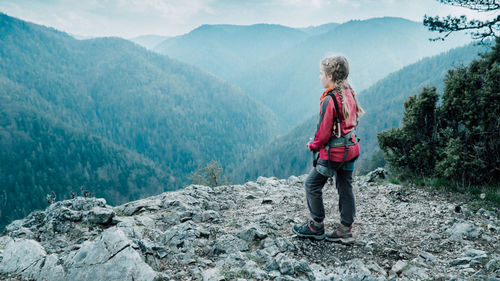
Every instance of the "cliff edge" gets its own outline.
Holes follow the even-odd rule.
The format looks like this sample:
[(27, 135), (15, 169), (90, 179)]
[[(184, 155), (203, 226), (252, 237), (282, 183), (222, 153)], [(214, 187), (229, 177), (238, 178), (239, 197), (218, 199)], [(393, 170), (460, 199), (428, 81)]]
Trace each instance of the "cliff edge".
[[(308, 215), (304, 187), (305, 175), (283, 179), (260, 177), (244, 184), (212, 187), (197, 185), (190, 185), (181, 190), (165, 193), (113, 207), (101, 198), (81, 197), (53, 203), (42, 211), (34, 211), (24, 219), (11, 222), (0, 237), (0, 279), (7, 280), (198, 280), (460, 280), (500, 280), (500, 239), (498, 210), (489, 211), (484, 209), (472, 211), (465, 202), (423, 188), (409, 188), (376, 180), (377, 175), (384, 173), (379, 170), (355, 179), (356, 217), (353, 226), (354, 242), (346, 244), (297, 238), (290, 230), (292, 222), (304, 222)], [(323, 192), (326, 214), (326, 227), (329, 232), (333, 223), (339, 221), (338, 198), (334, 184), (326, 184)]]

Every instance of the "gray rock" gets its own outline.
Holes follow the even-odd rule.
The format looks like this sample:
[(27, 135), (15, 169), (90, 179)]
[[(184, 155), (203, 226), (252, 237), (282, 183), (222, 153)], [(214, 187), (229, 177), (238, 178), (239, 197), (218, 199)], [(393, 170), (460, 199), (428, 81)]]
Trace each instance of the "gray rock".
[(249, 249), (247, 243), (243, 240), (233, 235), (229, 234), (225, 234), (216, 240), (214, 245), (212, 249), (212, 253), (216, 255), (220, 254), (221, 253), (228, 253), (236, 251), (246, 251)]
[(13, 232), (22, 227), (25, 221), (24, 219), (18, 219), (13, 221), (6, 226), (6, 232), (9, 233)]
[[(4, 267), (11, 259), (7, 244), (35, 238), (43, 250), (21, 274), (16, 267), (13, 273), (0, 272), (0, 278), (44, 280), (170, 280), (349, 280), (422, 280), (428, 279), (455, 280), (495, 278), (499, 265), (499, 255), (486, 252), (498, 248), (498, 219), (483, 211), (472, 218), (474, 222), (461, 219), (451, 228), (447, 223), (453, 219), (470, 216), (464, 204), (462, 213), (454, 213), (455, 203), (448, 202), (447, 198), (410, 186), (405, 201), (394, 201), (394, 192), (403, 192), (399, 185), (370, 182), (356, 195), (360, 198), (359, 239), (355, 246), (291, 238), (289, 224), (302, 219), (301, 211), (308, 212), (302, 186), (308, 175), (285, 179), (265, 178), (239, 185), (211, 187), (191, 185), (181, 190), (167, 192), (112, 208), (105, 201), (94, 198), (79, 198), (54, 203), (44, 210), (33, 212), (25, 218), (11, 223), (0, 240), (0, 266)], [(338, 194), (330, 188), (325, 190), (325, 207), (335, 208)], [(361, 187), (364, 177), (359, 177), (354, 184), (355, 189)], [(484, 233), (475, 225), (488, 226)]]
[(243, 268), (244, 271), (248, 272), (248, 273), (250, 276), (259, 280), (264, 280), (269, 278), (269, 277), (266, 271), (262, 270), (254, 261), (250, 260), (247, 260)]
[(208, 211), (204, 211), (200, 214), (201, 213), (197, 213), (193, 216), (193, 220), (196, 222), (200, 222), (217, 221), (217, 220), (220, 216), (219, 213), (213, 210), (206, 210)]
[(38, 276), (32, 276), (33, 278), (41, 280), (52, 280), (50, 281), (66, 280), (65, 275), (65, 271), (63, 267), (60, 263), (59, 256), (56, 254), (49, 254), (51, 255), (47, 255), (43, 263), (45, 263), (44, 264), (39, 273)]
[(105, 230), (100, 237), (93, 241), (86, 241), (79, 250), (72, 253), (64, 263), (64, 267), (67, 269), (67, 280), (75, 280), (73, 281), (84, 280), (152, 280), (158, 275), (151, 267), (142, 260), (140, 255), (135, 250), (130, 247), (131, 242), (119, 228), (114, 227)]
[(496, 219), (498, 215), (493, 212), (488, 210), (483, 209), (485, 208), (480, 208), (477, 212), (477, 214), (482, 215), (489, 219)]
[(29, 239), (35, 239), (35, 235), (34, 234), (29, 228), (24, 227), (20, 227), (10, 233), (10, 235), (11, 237)]
[(273, 257), (277, 255), (277, 254), (281, 252), (279, 248), (275, 245), (271, 245), (261, 250), (258, 250), (259, 253), (262, 253), (262, 255), (265, 255)]
[(488, 260), (488, 253), (484, 251), (475, 249), (468, 247), (466, 247), (460, 256), (460, 257), (450, 262), (450, 266), (455, 266), (465, 264), (470, 264), (471, 266), (477, 264), (485, 264)]
[(114, 206), (114, 211), (118, 212), (126, 216), (129, 216), (140, 213), (140, 212), (148, 210), (153, 211), (161, 209), (164, 205), (164, 203), (160, 198), (156, 197), (150, 197), (152, 198), (147, 198), (134, 201), (115, 207)]
[(139, 239), (134, 240), (134, 242), (137, 246), (137, 248), (141, 250), (142, 253), (155, 255), (160, 258), (160, 259), (165, 257), (168, 255), (168, 251), (162, 246), (146, 238), (141, 240)]
[(407, 262), (402, 260), (398, 260), (392, 267), (391, 270), (392, 271), (395, 273), (401, 273), (403, 270), (408, 264)]
[(110, 223), (115, 214), (113, 210), (114, 209), (108, 208), (99, 207), (95, 207), (90, 210), (86, 219), (88, 222), (98, 224), (105, 224)]
[(352, 270), (351, 272), (361, 276), (370, 276), (371, 272), (370, 271), (364, 262), (364, 261), (358, 258), (354, 258), (343, 263), (346, 267)]
[(498, 258), (493, 258), (485, 265), (485, 269), (489, 271), (496, 271), (500, 270), (500, 259)]
[(452, 240), (461, 240), (463, 237), (471, 239), (478, 238), (481, 234), (482, 230), (471, 223), (467, 221), (461, 219), (459, 220), (453, 224), (454, 225), (447, 230), (446, 229), (446, 234), (450, 235), (449, 239)]
[(368, 182), (373, 182), (377, 179), (385, 179), (387, 176), (387, 171), (383, 168), (380, 167), (370, 172), (366, 175), (365, 181)]
[(436, 261), (437, 257), (432, 254), (424, 251), (421, 251), (419, 254), (419, 256), (423, 258), (425, 260), (433, 262)]
[(486, 256), (489, 254), (485, 251), (479, 250), (468, 247), (466, 247), (462, 255), (468, 257), (476, 258), (477, 257), (482, 256)]
[(263, 239), (267, 237), (267, 234), (261, 230), (261, 229), (258, 225), (254, 224), (250, 224), (250, 225), (243, 227), (245, 228), (236, 235), (240, 238), (246, 241), (252, 241), (258, 239)]
[(302, 259), (295, 263), (294, 270), (295, 274), (308, 276), (309, 281), (314, 279), (314, 274), (311, 269), (309, 265), (305, 259)]
[(204, 270), (202, 274), (203, 280), (204, 281), (218, 281), (225, 280), (224, 276), (222, 276), (219, 269), (217, 268), (211, 268)]
[(182, 248), (189, 247), (197, 237), (200, 237), (200, 227), (195, 223), (191, 221), (187, 221), (177, 225), (173, 226), (165, 232), (163, 236), (160, 240), (162, 244), (172, 246), (170, 247)]
[(279, 269), (280, 273), (286, 275), (293, 275), (294, 273), (294, 266), (295, 260), (294, 260), (291, 258), (282, 253), (279, 253), (276, 257), (275, 259)]
[(293, 176), (290, 176), (287, 180), (287, 184), (292, 185), (301, 185), (305, 182), (303, 180), (298, 177), (291, 175)]
[(427, 270), (423, 268), (414, 265), (410, 265), (408, 269), (404, 270), (402, 275), (407, 277), (411, 279), (420, 280), (427, 280), (429, 279), (429, 275), (427, 274)]
[(257, 184), (263, 185), (267, 183), (268, 179), (268, 178), (260, 176), (259, 176), (256, 181)]
[(278, 248), (280, 252), (289, 251), (294, 250), (295, 248), (294, 244), (291, 243), (288, 239), (281, 237), (277, 238), (276, 237), (275, 244)]
[(44, 249), (37, 241), (29, 239), (20, 239), (18, 240), (12, 240), (6, 244), (3, 253), (3, 258), (0, 264), (0, 273), (5, 274), (20, 273), (25, 270), (29, 267), (33, 265), (47, 255)]
[(239, 251), (235, 252), (233, 252), (228, 254), (226, 258), (220, 260), (216, 262), (216, 267), (221, 268), (229, 268), (236, 267), (240, 268), (244, 266), (246, 264), (247, 260), (245, 256)]
[(381, 267), (376, 263), (372, 261), (373, 262), (369, 262), (366, 264), (366, 268), (368, 268), (370, 270), (378, 273), (385, 277), (387, 277), (387, 272)]

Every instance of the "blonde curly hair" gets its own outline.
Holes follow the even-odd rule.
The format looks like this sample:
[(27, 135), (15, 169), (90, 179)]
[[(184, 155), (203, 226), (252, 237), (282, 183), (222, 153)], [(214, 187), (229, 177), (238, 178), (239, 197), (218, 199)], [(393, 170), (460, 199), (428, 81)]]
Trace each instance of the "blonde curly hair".
[[(349, 112), (345, 106), (344, 99), (344, 94), (342, 90), (344, 88), (349, 88), (351, 92), (355, 93), (354, 92), (350, 84), (347, 80), (349, 73), (350, 69), (349, 64), (346, 57), (341, 55), (335, 56), (328, 56), (322, 59), (320, 63), (320, 68), (325, 74), (328, 78), (328, 75), (332, 75), (332, 81), (335, 85), (334, 91), (339, 93), (339, 97), (341, 101), (342, 105), (342, 112), (345, 120), (348, 120), (349, 116)], [(365, 112), (357, 100), (356, 95), (353, 95), (355, 101), (357, 117), (358, 117), (358, 114), (366, 113)], [(357, 124), (359, 119), (356, 119)]]

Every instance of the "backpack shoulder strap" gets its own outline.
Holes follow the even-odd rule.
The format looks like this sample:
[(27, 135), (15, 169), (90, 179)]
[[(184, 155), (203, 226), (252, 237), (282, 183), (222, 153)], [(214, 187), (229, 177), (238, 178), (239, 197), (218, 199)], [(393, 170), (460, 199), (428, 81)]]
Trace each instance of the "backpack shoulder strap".
[(319, 130), (320, 125), (324, 117), (328, 103), (331, 98), (331, 96), (327, 95), (323, 100), (322, 105), (320, 118), (317, 126), (317, 130)]
[(336, 112), (336, 119), (338, 131), (339, 132), (333, 134), (337, 137), (341, 137), (340, 124), (339, 112), (340, 114), (339, 108), (335, 95), (335, 93), (330, 92), (326, 95), (331, 96), (331, 97), (334, 102), (334, 104)]

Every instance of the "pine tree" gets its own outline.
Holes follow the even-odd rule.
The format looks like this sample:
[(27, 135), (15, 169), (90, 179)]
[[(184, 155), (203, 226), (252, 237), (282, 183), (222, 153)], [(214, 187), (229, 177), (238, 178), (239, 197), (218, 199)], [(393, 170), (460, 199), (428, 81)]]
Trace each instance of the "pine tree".
[[(443, 40), (453, 32), (464, 30), (472, 30), (471, 35), (473, 39), (479, 39), (482, 44), (486, 38), (494, 37), (493, 38), (500, 36), (500, 14), (497, 13), (496, 16), (488, 20), (478, 20), (476, 19), (468, 20), (465, 15), (458, 17), (453, 17), (449, 15), (445, 18), (441, 18), (438, 16), (433, 17), (424, 15), (423, 23), (430, 31), (438, 31), (440, 34), (446, 32), (445, 36), (428, 39), (432, 41)], [(500, 3), (495, 0), (437, 0), (441, 3), (470, 9), (471, 10), (481, 12), (495, 12), (500, 10)]]

